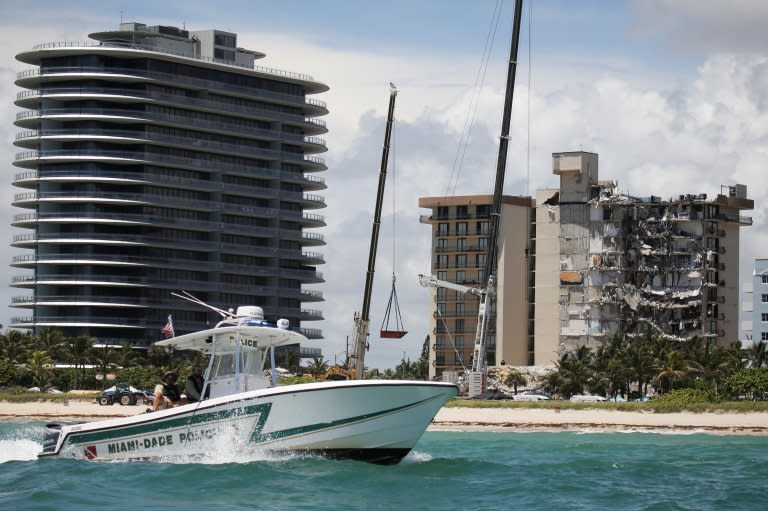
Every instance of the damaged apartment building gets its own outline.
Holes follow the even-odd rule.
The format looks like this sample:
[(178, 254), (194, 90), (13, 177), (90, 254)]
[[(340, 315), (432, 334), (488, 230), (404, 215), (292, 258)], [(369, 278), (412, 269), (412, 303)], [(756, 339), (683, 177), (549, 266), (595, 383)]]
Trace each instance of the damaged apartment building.
[[(669, 340), (686, 340), (696, 336), (724, 345), (738, 338), (739, 228), (753, 223), (740, 212), (754, 208), (743, 185), (723, 187), (715, 198), (703, 194), (640, 198), (620, 192), (616, 181), (598, 181), (598, 154), (584, 152), (553, 153), (553, 173), (560, 178), (560, 188), (537, 191), (535, 198), (505, 196), (502, 201), (497, 303), (492, 304), (491, 316), (494, 321), (488, 343), (489, 364), (552, 366), (561, 354), (583, 345), (594, 347), (604, 344), (615, 333), (636, 335), (650, 328)], [(421, 219), (432, 227), (432, 272), (436, 278), (470, 286), (482, 285), (492, 196), (456, 196), (452, 197), (421, 197), (418, 206), (432, 210)], [(445, 289), (432, 289), (430, 377), (463, 368), (470, 358), (477, 317), (477, 298)]]
[[(553, 354), (553, 346), (545, 341), (557, 335), (557, 354), (572, 350), (581, 345), (594, 346), (602, 344), (614, 333), (639, 334), (649, 327), (668, 340), (687, 340), (696, 336), (710, 339), (722, 346), (738, 338), (738, 286), (739, 228), (751, 224), (751, 218), (742, 216), (740, 211), (753, 209), (753, 201), (747, 198), (745, 185), (722, 187), (728, 192), (709, 199), (706, 194), (680, 195), (671, 198), (631, 196), (620, 192), (616, 181), (598, 181), (598, 154), (582, 152), (553, 154), (553, 172), (560, 177), (560, 189), (538, 194), (537, 237), (549, 235), (550, 251), (558, 244), (559, 262), (558, 282), (550, 287), (550, 295), (540, 290), (538, 277), (547, 270), (537, 264), (536, 308), (545, 307), (547, 300), (557, 308), (557, 332), (547, 325), (535, 325), (541, 329), (542, 348)], [(551, 296), (556, 287), (558, 296)]]

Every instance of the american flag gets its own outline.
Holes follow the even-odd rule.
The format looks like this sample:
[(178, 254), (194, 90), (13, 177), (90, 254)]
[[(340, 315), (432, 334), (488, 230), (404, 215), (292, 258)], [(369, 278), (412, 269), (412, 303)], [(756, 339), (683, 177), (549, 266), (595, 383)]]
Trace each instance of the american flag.
[(169, 315), (166, 324), (161, 328), (161, 332), (164, 336), (166, 338), (171, 338), (175, 336), (171, 315)]

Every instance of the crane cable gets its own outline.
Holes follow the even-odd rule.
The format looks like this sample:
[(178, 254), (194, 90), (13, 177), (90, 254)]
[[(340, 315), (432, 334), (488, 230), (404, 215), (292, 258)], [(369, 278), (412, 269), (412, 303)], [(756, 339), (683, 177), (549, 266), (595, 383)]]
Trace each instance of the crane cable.
[(445, 195), (454, 196), (463, 165), (464, 158), (466, 154), (480, 99), (481, 92), (483, 88), (493, 45), (501, 17), (501, 10), (504, 0), (497, 0), (486, 36), (482, 53), (472, 90), (469, 108), (464, 123), (454, 159)]
[[(403, 323), (398, 301), (396, 289), (396, 190), (396, 131), (394, 128), (397, 119), (393, 117), (393, 126), (391, 138), (391, 146), (392, 162), (390, 171), (392, 183), (392, 288), (380, 331), (380, 337), (385, 338), (401, 338), (407, 333)], [(394, 320), (394, 329), (390, 329), (390, 320)]]

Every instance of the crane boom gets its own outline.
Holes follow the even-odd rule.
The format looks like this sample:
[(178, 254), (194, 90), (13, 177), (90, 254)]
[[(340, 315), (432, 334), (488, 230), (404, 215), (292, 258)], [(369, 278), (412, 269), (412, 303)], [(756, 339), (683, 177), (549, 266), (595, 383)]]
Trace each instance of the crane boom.
[(457, 291), (466, 294), (472, 294), (481, 297), (485, 295), (484, 289), (471, 287), (447, 281), (439, 280), (431, 276), (426, 276), (422, 274), (419, 274), (419, 282), (424, 287), (441, 288), (445, 288)]
[(394, 109), (397, 90), (394, 85), (390, 84), (390, 94), (387, 121), (379, 176), (377, 196), (375, 208), (364, 293), (362, 309), (354, 314), (353, 350), (349, 355), (347, 362), (347, 368), (354, 367), (355, 379), (363, 379), (364, 373), (364, 360), (368, 345), (369, 327), (370, 319), (369, 315), (379, 233), (381, 221), (381, 215), (386, 179), (388, 160), (392, 128), (394, 121)]
[[(497, 253), (503, 189), (509, 141), (512, 105), (515, 81), (520, 30), (523, 0), (516, 0), (509, 60), (508, 65), (506, 89), (493, 199), (490, 221), (490, 228), (486, 258), (485, 274), (488, 279), (487, 287), (475, 294), (480, 297), (477, 326), (471, 370), (468, 375), (469, 397), (479, 397), (485, 390), (485, 374), (487, 369), (486, 352), (486, 343), (490, 314), (490, 305), (495, 298), (498, 266)], [(463, 286), (434, 279), (424, 281), (420, 275), (421, 284), (436, 287), (444, 287), (458, 290)]]

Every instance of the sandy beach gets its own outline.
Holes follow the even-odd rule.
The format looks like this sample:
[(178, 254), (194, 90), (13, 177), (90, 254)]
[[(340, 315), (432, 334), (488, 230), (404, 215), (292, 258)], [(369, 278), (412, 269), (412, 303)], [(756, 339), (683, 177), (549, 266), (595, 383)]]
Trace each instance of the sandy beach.
[[(473, 408), (452, 407), (440, 409), (429, 429), (435, 431), (443, 430), (480, 431), (550, 430), (662, 431), (679, 432), (702, 431), (724, 434), (768, 434), (768, 413), (675, 413), (661, 414), (593, 409), (567, 410), (523, 408)], [(101, 406), (94, 402), (74, 399), (60, 402), (45, 401), (22, 403), (0, 402), (0, 421), (96, 420), (144, 413), (147, 405), (125, 406), (117, 405)]]
[(647, 412), (633, 412), (593, 409), (570, 410), (511, 408), (441, 408), (429, 430), (469, 430), (473, 431), (492, 430), (547, 430), (551, 431), (566, 430), (646, 431), (660, 431), (679, 432), (702, 431), (725, 434), (768, 434), (768, 413), (669, 413), (659, 414)]

